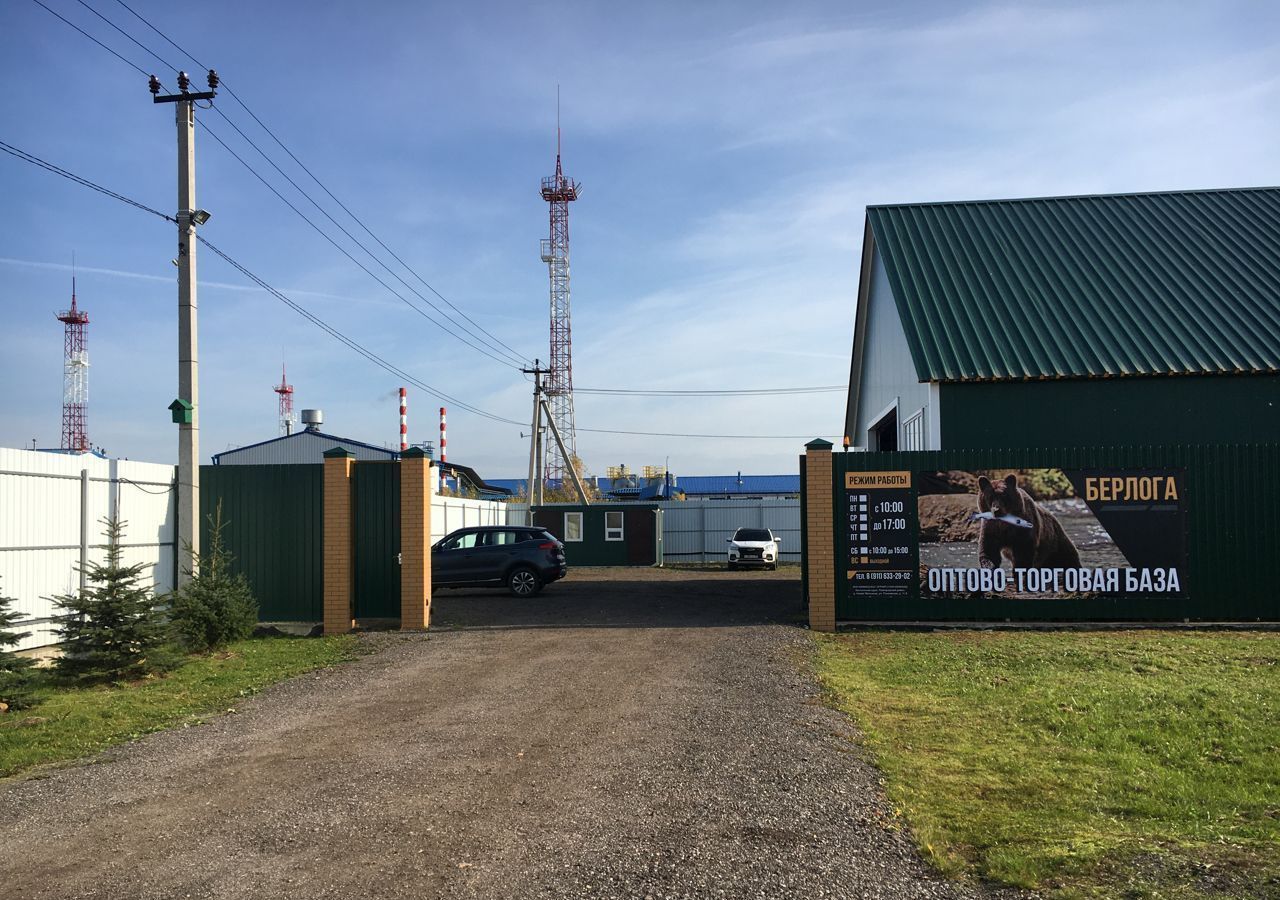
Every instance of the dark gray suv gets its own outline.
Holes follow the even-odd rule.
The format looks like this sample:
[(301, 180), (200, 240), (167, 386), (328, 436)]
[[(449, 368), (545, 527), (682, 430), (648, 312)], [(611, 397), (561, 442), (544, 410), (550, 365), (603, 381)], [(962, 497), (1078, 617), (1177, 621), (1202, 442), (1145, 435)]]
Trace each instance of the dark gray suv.
[(434, 588), (506, 586), (512, 594), (522, 597), (532, 596), (548, 583), (565, 577), (567, 569), (563, 543), (540, 527), (516, 526), (477, 526), (454, 531), (432, 547), (432, 584)]

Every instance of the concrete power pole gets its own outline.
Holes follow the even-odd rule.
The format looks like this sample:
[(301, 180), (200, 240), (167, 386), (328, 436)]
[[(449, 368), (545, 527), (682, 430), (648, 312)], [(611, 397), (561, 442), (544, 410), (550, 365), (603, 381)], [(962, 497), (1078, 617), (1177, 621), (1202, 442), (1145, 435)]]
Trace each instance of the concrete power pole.
[(185, 72), (178, 73), (179, 95), (160, 95), (161, 86), (154, 74), (149, 80), (154, 103), (175, 103), (178, 146), (178, 209), (177, 213), (179, 286), (178, 293), (179, 318), (178, 339), (178, 397), (170, 407), (174, 420), (179, 426), (178, 492), (177, 512), (178, 528), (178, 587), (186, 584), (194, 573), (200, 549), (198, 392), (196, 227), (205, 223), (211, 216), (196, 206), (195, 176), (194, 115), (196, 101), (214, 99), (219, 78), (213, 69), (208, 71), (209, 92), (189, 93), (189, 78)]
[(534, 375), (535, 381), (533, 411), (531, 420), (530, 449), (530, 457), (527, 487), (528, 510), (527, 525), (534, 525), (534, 507), (542, 503), (542, 480), (540, 434), (543, 405), (542, 390), (542, 376), (550, 370), (541, 368), (539, 360), (535, 360), (535, 366), (531, 369), (522, 369), (522, 373)]
[[(556, 423), (552, 408), (547, 399), (542, 384), (542, 376), (550, 371), (540, 367), (540, 361), (536, 360), (533, 369), (522, 369), (522, 373), (535, 375), (534, 404), (531, 426), (531, 443), (528, 486), (529, 506), (528, 524), (533, 525), (533, 507), (543, 505), (543, 476), (542, 463), (544, 450), (540, 433), (544, 416), (562, 458), (570, 461), (567, 470), (582, 505), (590, 505), (571, 454)], [(535, 494), (535, 475), (537, 486)]]

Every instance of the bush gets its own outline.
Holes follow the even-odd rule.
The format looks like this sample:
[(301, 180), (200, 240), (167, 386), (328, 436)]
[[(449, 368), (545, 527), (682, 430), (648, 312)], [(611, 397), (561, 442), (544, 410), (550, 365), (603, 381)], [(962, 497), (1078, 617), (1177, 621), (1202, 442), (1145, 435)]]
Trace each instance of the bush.
[(0, 706), (17, 709), (29, 704), (29, 689), (32, 661), (6, 649), (17, 644), (27, 633), (13, 630), (23, 615), (8, 608), (14, 599), (0, 595)]
[(208, 546), (203, 553), (196, 554), (196, 573), (187, 584), (171, 595), (171, 623), (176, 637), (185, 648), (192, 651), (207, 651), (247, 637), (251, 634), (258, 621), (258, 603), (246, 578), (241, 574), (231, 572), (231, 565), (234, 558), (226, 548), (222, 534), (224, 525), (220, 503), (216, 515), (209, 517), (211, 527)]
[(77, 593), (53, 598), (62, 612), (54, 617), (63, 646), (63, 654), (56, 662), (58, 672), (82, 680), (121, 680), (139, 677), (162, 667), (163, 647), (166, 641), (165, 628), (157, 612), (151, 591), (140, 584), (142, 573), (150, 564), (123, 565), (121, 543), (125, 523), (112, 518), (104, 519), (106, 564), (90, 563), (85, 574), (90, 585)]

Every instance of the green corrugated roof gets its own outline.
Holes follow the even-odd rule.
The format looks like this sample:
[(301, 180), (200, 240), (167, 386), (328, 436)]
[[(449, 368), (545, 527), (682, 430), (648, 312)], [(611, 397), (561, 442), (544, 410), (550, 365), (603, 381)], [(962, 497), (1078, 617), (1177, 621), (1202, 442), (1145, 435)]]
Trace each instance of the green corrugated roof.
[(882, 256), (920, 379), (940, 381), (1280, 371), (1280, 187), (868, 207), (867, 214), (877, 248)]

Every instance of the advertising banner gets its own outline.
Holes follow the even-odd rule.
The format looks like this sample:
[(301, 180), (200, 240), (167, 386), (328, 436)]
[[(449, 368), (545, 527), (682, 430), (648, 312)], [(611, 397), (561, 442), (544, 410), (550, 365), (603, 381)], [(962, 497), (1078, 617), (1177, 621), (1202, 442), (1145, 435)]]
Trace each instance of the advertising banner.
[(845, 477), (848, 597), (909, 597), (916, 580), (914, 563), (915, 535), (912, 517), (912, 473), (907, 471), (883, 472), (847, 472)]
[(968, 597), (977, 594), (995, 594), (1013, 598), (1058, 598), (1107, 595), (1181, 596), (1186, 582), (1184, 485), (1185, 473), (1178, 469), (1042, 469), (916, 472), (920, 595), (926, 597)]

